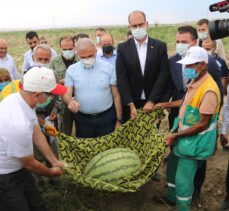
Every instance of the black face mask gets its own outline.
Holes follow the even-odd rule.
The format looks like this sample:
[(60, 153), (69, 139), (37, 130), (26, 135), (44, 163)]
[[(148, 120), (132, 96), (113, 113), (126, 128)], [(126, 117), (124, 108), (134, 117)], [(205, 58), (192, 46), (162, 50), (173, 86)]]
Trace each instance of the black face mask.
[(103, 46), (102, 49), (103, 53), (107, 53), (108, 54), (112, 52), (113, 52), (113, 46), (111, 45), (107, 46)]

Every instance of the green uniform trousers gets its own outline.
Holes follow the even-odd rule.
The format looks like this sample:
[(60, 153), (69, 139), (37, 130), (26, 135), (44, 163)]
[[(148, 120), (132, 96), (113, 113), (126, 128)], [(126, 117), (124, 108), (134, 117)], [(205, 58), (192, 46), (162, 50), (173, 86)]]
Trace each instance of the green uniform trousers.
[(189, 211), (190, 209), (190, 205), (192, 201), (192, 197), (194, 189), (194, 179), (197, 169), (202, 165), (203, 161), (204, 160), (197, 160), (189, 158), (184, 158), (176, 156), (174, 153), (171, 153), (168, 161), (167, 172), (167, 179), (168, 189), (166, 195), (169, 200), (177, 204), (178, 211)]

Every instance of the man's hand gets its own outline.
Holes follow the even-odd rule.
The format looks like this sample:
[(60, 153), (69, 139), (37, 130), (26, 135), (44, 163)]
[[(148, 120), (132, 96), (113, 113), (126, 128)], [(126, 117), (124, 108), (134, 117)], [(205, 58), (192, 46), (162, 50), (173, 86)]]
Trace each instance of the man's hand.
[(154, 107), (154, 109), (161, 109), (159, 108), (164, 109), (166, 108), (166, 103), (157, 103)]
[(131, 104), (130, 107), (130, 115), (131, 119), (136, 119), (137, 117), (137, 110), (134, 104)]
[(145, 113), (149, 113), (153, 111), (154, 107), (154, 103), (150, 101), (146, 102), (146, 103), (143, 108), (143, 112)]
[(57, 136), (58, 134), (58, 132), (55, 127), (49, 124), (45, 123), (43, 126), (45, 130), (45, 133), (50, 136)]
[(64, 85), (65, 81), (64, 79), (60, 79), (59, 82), (60, 84)]
[(226, 134), (220, 134), (220, 142), (222, 146), (224, 146), (228, 143), (228, 139)]
[(121, 124), (118, 120), (117, 122), (116, 120), (115, 129), (121, 126)]
[(57, 113), (53, 112), (52, 112), (49, 117), (49, 120), (52, 121), (56, 120), (57, 118)]
[(175, 134), (170, 134), (166, 139), (166, 145), (168, 146), (172, 146), (174, 141), (177, 139), (177, 135)]
[(72, 99), (68, 104), (68, 108), (71, 112), (76, 113), (79, 111), (80, 106), (79, 102), (78, 102), (74, 99)]
[(58, 167), (53, 167), (51, 168), (50, 169), (50, 174), (51, 178), (53, 176), (60, 176), (64, 174), (62, 173), (64, 173), (62, 168)]
[(58, 160), (54, 163), (52, 163), (52, 167), (58, 167), (64, 169), (68, 167), (68, 164)]

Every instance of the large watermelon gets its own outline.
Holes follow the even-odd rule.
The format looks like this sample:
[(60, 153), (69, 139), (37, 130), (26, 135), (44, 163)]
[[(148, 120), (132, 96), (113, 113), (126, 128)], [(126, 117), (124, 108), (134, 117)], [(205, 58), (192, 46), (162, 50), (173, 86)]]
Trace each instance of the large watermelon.
[(110, 149), (99, 154), (94, 157), (87, 165), (84, 171), (85, 176), (100, 180), (107, 182), (115, 182), (120, 181), (123, 177), (134, 174), (138, 169), (139, 171), (142, 166), (141, 162), (137, 154), (131, 150), (126, 148), (113, 148), (115, 149)]

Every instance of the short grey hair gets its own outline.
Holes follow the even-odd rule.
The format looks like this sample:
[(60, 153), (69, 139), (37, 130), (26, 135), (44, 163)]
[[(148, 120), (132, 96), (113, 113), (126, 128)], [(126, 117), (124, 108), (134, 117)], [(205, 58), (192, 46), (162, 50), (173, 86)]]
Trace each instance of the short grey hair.
[(128, 17), (128, 21), (130, 24), (130, 19), (131, 15), (135, 14), (136, 13), (140, 13), (143, 17), (146, 22), (146, 16), (144, 12), (139, 10), (134, 10), (136, 11), (131, 12)]
[(83, 50), (89, 47), (91, 47), (95, 48), (95, 45), (92, 39), (88, 38), (82, 38), (78, 40), (75, 46), (77, 51)]
[(46, 51), (49, 51), (50, 55), (50, 59), (51, 58), (52, 52), (51, 53), (51, 48), (46, 44), (40, 44), (36, 46), (33, 50), (33, 56), (36, 56), (36, 54), (38, 50), (38, 49), (42, 49)]

